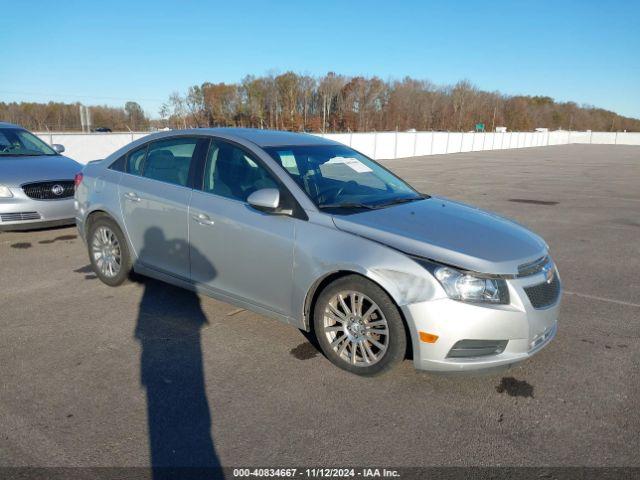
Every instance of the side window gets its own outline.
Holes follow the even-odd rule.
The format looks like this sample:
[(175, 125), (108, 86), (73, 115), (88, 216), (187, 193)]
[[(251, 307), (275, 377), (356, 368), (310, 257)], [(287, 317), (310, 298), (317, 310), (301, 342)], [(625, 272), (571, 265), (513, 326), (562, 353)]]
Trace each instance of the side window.
[(21, 132), (17, 132), (16, 136), (26, 149), (38, 151), (42, 149), (28, 136)]
[(142, 171), (142, 168), (147, 149), (146, 145), (130, 153), (127, 158), (126, 172), (135, 175), (141, 175)]
[(121, 172), (125, 172), (126, 159), (126, 155), (123, 155), (109, 165), (109, 169)]
[(188, 182), (188, 177), (190, 165), (195, 150), (199, 140), (198, 138), (174, 138), (155, 142), (150, 144), (144, 163), (143, 172), (144, 177), (182, 186), (186, 186)]
[(7, 148), (7, 149), (11, 146), (11, 142), (9, 140), (1, 130), (0, 132), (0, 147)]
[(285, 168), (291, 175), (299, 176), (299, 169), (297, 163), (296, 158), (292, 151), (288, 150), (278, 151), (277, 154), (281, 164), (283, 168)]
[(269, 172), (262, 166), (246, 154), (242, 149), (223, 141), (212, 141), (206, 160), (203, 183), (203, 191), (244, 202), (250, 194), (257, 190), (265, 188), (278, 188), (278, 185)]

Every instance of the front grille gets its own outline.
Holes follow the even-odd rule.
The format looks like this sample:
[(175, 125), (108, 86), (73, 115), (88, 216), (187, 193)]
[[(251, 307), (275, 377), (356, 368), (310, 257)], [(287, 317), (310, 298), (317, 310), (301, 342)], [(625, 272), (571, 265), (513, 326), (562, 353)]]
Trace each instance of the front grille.
[(29, 220), (36, 220), (41, 218), (37, 212), (19, 212), (15, 213), (0, 213), (0, 220), (3, 222), (26, 221)]
[(61, 199), (73, 197), (74, 193), (74, 180), (66, 180), (62, 181), (52, 181), (31, 183), (21, 186), (26, 195), (33, 199), (42, 200), (48, 200)]
[(553, 305), (558, 299), (560, 292), (560, 282), (557, 274), (554, 274), (551, 282), (546, 282), (533, 286), (524, 288), (525, 291), (533, 307), (539, 309)]

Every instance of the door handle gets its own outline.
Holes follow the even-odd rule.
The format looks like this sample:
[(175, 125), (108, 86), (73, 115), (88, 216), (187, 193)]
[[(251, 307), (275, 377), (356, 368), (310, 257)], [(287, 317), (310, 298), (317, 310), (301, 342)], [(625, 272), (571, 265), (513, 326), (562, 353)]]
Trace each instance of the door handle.
[(193, 214), (192, 217), (196, 222), (202, 225), (211, 226), (215, 224), (214, 220), (210, 219), (210, 217), (203, 213), (199, 213), (197, 214)]
[(124, 197), (130, 201), (139, 202), (141, 201), (141, 198), (134, 192), (128, 192), (124, 194)]

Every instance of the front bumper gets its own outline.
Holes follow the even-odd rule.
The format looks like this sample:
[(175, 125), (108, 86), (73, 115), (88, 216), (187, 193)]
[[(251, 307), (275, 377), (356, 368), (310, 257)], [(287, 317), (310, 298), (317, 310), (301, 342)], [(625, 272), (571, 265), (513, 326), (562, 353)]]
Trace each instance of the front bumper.
[[(510, 305), (488, 306), (465, 303), (445, 298), (402, 306), (402, 310), (411, 332), (413, 346), (414, 364), (417, 369), (441, 372), (475, 372), (490, 371), (508, 367), (531, 357), (551, 342), (557, 332), (557, 322), (562, 294), (561, 286), (556, 302), (545, 308), (534, 308), (523, 288), (540, 284), (545, 281), (543, 273), (528, 277), (507, 280), (510, 296)], [(501, 353), (473, 357), (457, 358), (447, 357), (453, 346), (460, 340), (508, 340), (506, 347)], [(419, 334), (420, 331), (439, 336), (436, 342), (430, 343), (421, 342)]]
[(11, 187), (13, 198), (4, 198), (0, 199), (0, 230), (20, 230), (50, 226), (61, 225), (70, 225), (74, 223), (75, 211), (73, 197), (56, 200), (37, 200), (30, 198), (19, 188)]

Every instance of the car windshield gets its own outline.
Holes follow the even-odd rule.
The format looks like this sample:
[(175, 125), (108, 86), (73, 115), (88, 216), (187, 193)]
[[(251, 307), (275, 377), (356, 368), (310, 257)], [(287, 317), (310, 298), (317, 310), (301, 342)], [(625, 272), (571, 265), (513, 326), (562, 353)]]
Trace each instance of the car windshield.
[(424, 199), (425, 195), (420, 194), (403, 181), (370, 159), (348, 147), (339, 145), (320, 145), (316, 146), (290, 146), (270, 147), (264, 148), (288, 173), (308, 195), (318, 208), (344, 213), (367, 209), (382, 208), (390, 205)]
[(25, 130), (14, 128), (0, 128), (0, 158), (11, 156), (24, 156), (57, 155), (57, 153), (43, 141), (34, 135)]

